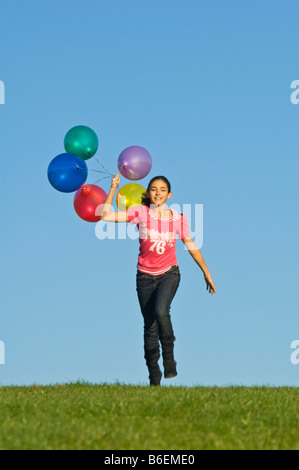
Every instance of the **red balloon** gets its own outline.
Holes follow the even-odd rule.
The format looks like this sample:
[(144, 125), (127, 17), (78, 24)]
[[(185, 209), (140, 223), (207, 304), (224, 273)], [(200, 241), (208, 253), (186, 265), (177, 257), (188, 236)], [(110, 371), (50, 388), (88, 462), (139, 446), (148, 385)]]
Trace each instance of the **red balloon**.
[(100, 220), (100, 214), (101, 212), (99, 207), (96, 216), (96, 209), (106, 201), (107, 195), (103, 189), (98, 186), (94, 185), (84, 185), (77, 191), (74, 197), (74, 208), (78, 216), (84, 220), (88, 222), (96, 222)]

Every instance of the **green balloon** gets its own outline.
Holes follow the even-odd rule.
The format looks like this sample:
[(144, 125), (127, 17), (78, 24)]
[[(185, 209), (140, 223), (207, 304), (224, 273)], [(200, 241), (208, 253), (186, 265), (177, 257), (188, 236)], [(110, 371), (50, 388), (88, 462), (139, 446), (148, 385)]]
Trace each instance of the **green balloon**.
[(96, 134), (92, 129), (88, 127), (83, 125), (79, 125), (72, 128), (68, 131), (65, 137), (64, 141), (64, 145), (66, 152), (74, 154), (80, 156), (82, 159), (87, 160), (91, 158), (96, 152), (98, 148), (99, 143), (98, 138)]

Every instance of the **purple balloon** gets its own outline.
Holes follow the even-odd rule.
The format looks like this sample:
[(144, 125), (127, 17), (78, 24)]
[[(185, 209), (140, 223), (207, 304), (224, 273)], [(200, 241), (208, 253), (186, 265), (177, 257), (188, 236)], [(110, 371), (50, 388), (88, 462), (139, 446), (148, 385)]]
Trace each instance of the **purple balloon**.
[(118, 168), (121, 174), (125, 177), (130, 180), (138, 180), (143, 178), (150, 172), (152, 165), (152, 159), (148, 151), (142, 147), (138, 146), (131, 146), (122, 151), (118, 159)]

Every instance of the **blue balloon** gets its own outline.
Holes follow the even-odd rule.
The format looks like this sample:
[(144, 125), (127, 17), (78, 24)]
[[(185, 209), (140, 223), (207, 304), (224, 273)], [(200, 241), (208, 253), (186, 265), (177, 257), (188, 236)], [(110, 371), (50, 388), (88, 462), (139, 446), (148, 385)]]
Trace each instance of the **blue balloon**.
[(56, 190), (67, 193), (73, 192), (78, 190), (82, 184), (84, 184), (87, 178), (88, 174), (88, 169), (86, 164), (84, 160), (80, 157), (74, 154), (68, 153), (64, 153), (55, 157), (51, 162), (48, 168), (48, 178), (50, 183)]

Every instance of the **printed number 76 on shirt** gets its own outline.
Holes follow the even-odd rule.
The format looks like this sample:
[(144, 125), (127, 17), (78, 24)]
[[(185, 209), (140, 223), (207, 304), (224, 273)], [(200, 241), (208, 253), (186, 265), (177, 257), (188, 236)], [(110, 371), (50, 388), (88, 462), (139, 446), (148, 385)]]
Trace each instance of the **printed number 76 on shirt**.
[(151, 251), (156, 251), (157, 254), (162, 254), (166, 251), (165, 250), (166, 241), (162, 240), (158, 240), (154, 242), (149, 249)]

